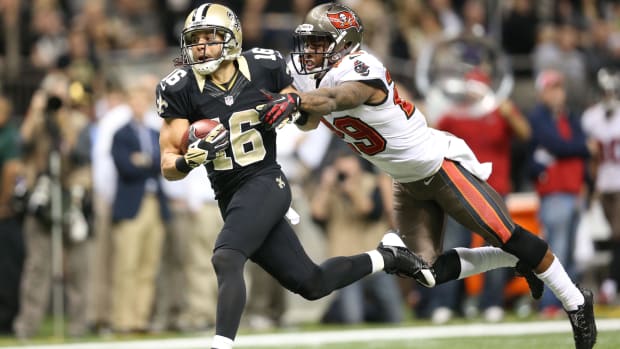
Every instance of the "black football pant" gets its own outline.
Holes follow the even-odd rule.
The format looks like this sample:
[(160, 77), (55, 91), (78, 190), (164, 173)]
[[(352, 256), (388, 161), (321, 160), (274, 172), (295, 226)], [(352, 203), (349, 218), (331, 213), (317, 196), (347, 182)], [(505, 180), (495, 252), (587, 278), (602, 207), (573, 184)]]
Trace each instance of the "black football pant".
[(212, 261), (217, 275), (219, 288), (216, 324), (216, 335), (234, 339), (237, 331), (244, 306), (246, 293), (243, 275), (243, 267), (248, 258), (258, 264), (275, 278), (286, 288), (310, 300), (318, 299), (369, 274), (373, 268), (368, 254), (363, 254), (347, 257), (337, 257), (329, 259), (320, 265), (315, 264), (305, 252), (297, 236), (284, 217), (291, 201), (291, 193), (287, 180), (280, 170), (273, 170), (250, 179), (229, 198), (221, 199), (219, 203), (225, 222), (224, 226), (216, 241), (214, 254)]

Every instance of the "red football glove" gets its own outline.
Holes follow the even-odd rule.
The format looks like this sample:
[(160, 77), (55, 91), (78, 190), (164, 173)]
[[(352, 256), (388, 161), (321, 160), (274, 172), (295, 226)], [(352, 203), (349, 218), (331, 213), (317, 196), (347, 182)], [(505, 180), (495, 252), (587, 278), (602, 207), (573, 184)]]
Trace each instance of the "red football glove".
[(259, 114), (259, 119), (263, 124), (266, 130), (270, 130), (275, 128), (286, 120), (292, 120), (301, 103), (301, 99), (299, 95), (295, 93), (290, 93), (282, 94), (274, 93), (264, 90), (260, 90), (270, 101), (266, 104), (257, 106), (256, 108)]

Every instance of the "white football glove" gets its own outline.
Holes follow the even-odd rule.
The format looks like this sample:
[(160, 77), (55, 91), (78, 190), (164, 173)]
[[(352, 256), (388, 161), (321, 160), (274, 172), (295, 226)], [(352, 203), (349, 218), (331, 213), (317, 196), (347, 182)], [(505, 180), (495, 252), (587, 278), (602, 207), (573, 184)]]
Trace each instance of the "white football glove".
[(184, 154), (184, 158), (189, 167), (194, 168), (208, 163), (217, 157), (219, 153), (225, 150), (229, 145), (229, 133), (222, 124), (219, 124), (210, 131), (203, 139), (199, 139), (191, 143), (188, 147), (186, 154)]

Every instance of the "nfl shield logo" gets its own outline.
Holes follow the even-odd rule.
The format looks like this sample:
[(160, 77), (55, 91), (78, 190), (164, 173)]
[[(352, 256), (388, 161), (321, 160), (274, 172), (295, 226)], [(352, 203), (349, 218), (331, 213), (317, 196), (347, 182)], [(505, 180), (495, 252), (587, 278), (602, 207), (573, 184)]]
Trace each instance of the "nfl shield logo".
[(233, 104), (234, 102), (234, 97), (229, 95), (225, 97), (224, 101), (227, 106), (229, 106)]

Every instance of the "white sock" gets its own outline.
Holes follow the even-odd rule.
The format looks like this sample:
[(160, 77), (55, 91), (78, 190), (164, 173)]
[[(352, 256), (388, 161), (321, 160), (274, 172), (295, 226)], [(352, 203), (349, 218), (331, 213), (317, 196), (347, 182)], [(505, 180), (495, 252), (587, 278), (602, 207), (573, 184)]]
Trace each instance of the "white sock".
[(376, 250), (372, 250), (365, 253), (369, 255), (369, 256), (371, 260), (372, 268), (371, 274), (376, 272), (381, 271), (384, 269), (384, 261), (383, 257), (379, 251)]
[(461, 270), (458, 279), (462, 279), (469, 276), (485, 272), (494, 269), (504, 267), (514, 267), (518, 260), (514, 255), (510, 254), (499, 248), (488, 246), (473, 248), (455, 248), (460, 260)]
[(217, 335), (216, 334), (213, 338), (211, 345), (211, 348), (220, 349), (232, 349), (233, 341), (233, 340), (223, 336)]
[(554, 260), (547, 270), (540, 274), (535, 275), (542, 280), (562, 303), (564, 308), (568, 311), (576, 310), (578, 306), (584, 304), (585, 300), (582, 294), (572, 281), (555, 255)]

